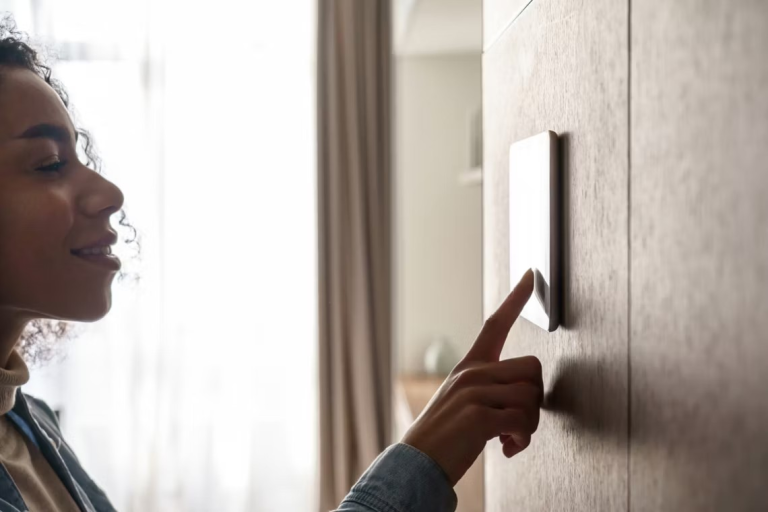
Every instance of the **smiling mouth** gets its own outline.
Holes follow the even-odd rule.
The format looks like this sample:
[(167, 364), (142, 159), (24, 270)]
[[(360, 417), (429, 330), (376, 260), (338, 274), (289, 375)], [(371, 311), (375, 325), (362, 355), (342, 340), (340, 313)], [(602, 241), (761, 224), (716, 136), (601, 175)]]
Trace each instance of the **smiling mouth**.
[(71, 254), (96, 266), (113, 271), (119, 271), (121, 267), (121, 261), (116, 255), (112, 254), (110, 245), (80, 250), (71, 250)]

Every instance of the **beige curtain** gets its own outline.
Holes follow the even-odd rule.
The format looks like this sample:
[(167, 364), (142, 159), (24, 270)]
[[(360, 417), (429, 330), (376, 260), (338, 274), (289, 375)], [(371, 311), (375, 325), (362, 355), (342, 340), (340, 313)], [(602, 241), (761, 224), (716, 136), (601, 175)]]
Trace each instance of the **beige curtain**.
[(320, 394), (320, 508), (324, 512), (335, 508), (365, 469), (391, 441), (391, 376), (390, 161), (390, 8), (388, 0), (319, 0), (318, 11), (318, 141), (319, 260)]

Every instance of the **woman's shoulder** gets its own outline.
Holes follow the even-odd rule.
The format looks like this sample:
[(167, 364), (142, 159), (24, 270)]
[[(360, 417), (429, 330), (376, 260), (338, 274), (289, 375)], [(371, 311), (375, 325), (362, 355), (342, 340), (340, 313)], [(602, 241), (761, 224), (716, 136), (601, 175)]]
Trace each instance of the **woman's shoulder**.
[(23, 396), (26, 402), (30, 412), (34, 419), (39, 422), (43, 422), (51, 429), (60, 434), (60, 429), (58, 416), (54, 410), (44, 401), (32, 395), (23, 392)]
[(26, 393), (21, 393), (21, 399), (25, 402), (30, 415), (53, 443), (59, 455), (73, 478), (87, 496), (94, 510), (106, 512), (116, 512), (104, 492), (90, 477), (80, 463), (73, 450), (63, 438), (60, 428), (58, 414), (44, 401)]

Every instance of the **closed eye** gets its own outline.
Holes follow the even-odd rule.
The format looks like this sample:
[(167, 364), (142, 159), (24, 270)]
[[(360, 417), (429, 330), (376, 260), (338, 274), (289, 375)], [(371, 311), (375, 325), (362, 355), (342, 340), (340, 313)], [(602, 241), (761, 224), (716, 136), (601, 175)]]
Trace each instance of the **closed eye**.
[(59, 160), (47, 165), (39, 167), (35, 170), (43, 172), (59, 172), (62, 168), (66, 166), (67, 162), (66, 160)]

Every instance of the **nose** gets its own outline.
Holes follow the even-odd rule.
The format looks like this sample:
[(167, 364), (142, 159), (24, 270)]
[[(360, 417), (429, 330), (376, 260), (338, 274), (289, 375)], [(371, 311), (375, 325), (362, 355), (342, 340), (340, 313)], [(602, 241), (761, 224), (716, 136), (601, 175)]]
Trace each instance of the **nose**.
[(83, 191), (78, 202), (78, 206), (81, 212), (90, 217), (108, 217), (117, 212), (122, 208), (124, 201), (124, 196), (119, 187), (98, 173), (89, 169), (87, 184)]

